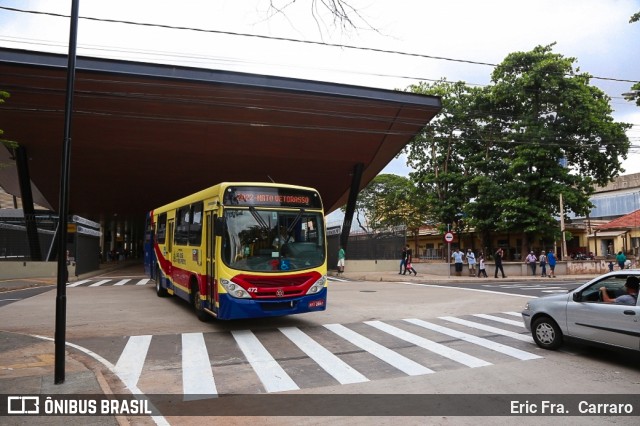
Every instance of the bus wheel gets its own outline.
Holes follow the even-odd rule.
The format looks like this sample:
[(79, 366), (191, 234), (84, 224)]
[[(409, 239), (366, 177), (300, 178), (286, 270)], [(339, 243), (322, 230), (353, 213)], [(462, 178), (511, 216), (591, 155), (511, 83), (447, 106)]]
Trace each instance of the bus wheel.
[(201, 296), (198, 284), (194, 281), (192, 281), (191, 287), (192, 303), (194, 307), (195, 311), (197, 317), (200, 321), (207, 322), (209, 318), (209, 316), (204, 310), (200, 296)]
[(156, 293), (158, 297), (163, 297), (167, 296), (168, 292), (167, 292), (166, 288), (162, 287), (161, 284), (161, 280), (160, 269), (157, 265), (156, 267), (155, 280), (155, 285)]

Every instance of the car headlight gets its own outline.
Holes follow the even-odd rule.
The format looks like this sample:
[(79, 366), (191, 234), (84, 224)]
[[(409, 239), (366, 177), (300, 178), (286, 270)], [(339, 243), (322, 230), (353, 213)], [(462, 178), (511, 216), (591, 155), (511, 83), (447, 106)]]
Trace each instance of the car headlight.
[(326, 276), (323, 276), (315, 282), (309, 289), (306, 294), (308, 295), (313, 294), (319, 293), (324, 287), (326, 282)]
[(246, 290), (240, 286), (232, 281), (223, 279), (220, 282), (230, 296), (237, 298), (252, 298)]
[(525, 304), (524, 310), (530, 310), (530, 306), (528, 302)]

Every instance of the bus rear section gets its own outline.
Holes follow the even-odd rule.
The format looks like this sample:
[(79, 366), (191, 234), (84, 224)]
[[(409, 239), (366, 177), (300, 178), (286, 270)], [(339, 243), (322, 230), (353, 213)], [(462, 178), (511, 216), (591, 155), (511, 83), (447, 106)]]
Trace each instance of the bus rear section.
[(172, 204), (171, 208), (160, 208), (152, 214), (151, 226), (155, 229), (154, 255), (157, 259), (155, 269), (157, 295), (174, 294), (192, 303), (200, 320), (212, 316), (222, 320), (279, 316), (325, 310), (327, 301), (326, 244), (323, 209), (318, 193), (312, 189), (285, 185), (278, 186), (263, 184), (223, 184), (208, 193), (201, 193)]

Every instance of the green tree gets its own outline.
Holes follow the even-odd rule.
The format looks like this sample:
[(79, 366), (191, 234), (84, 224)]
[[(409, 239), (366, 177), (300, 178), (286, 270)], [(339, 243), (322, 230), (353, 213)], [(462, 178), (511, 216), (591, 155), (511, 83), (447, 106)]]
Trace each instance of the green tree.
[(420, 199), (416, 197), (417, 193), (415, 188), (411, 181), (405, 177), (392, 174), (382, 174), (377, 176), (359, 193), (356, 205), (357, 214), (356, 219), (360, 228), (369, 233), (393, 229), (404, 226), (411, 230), (417, 230), (426, 220), (426, 214)]
[(626, 158), (629, 146), (625, 131), (630, 125), (612, 121), (610, 100), (603, 92), (589, 84), (590, 76), (573, 70), (574, 59), (553, 53), (552, 46), (537, 46), (532, 52), (511, 53), (492, 73), (492, 84), (485, 88), (474, 88), (462, 83), (441, 82), (411, 86), (409, 90), (442, 97), (442, 112), (407, 146), (408, 162), (416, 171), (410, 175), (424, 195), (429, 210), (439, 223), (453, 225), (453, 229), (460, 232), (470, 227), (484, 235), (486, 241), (491, 231), (523, 232), (521, 254), (535, 243), (532, 236), (541, 235), (556, 239), (558, 235), (559, 196), (563, 195), (566, 210), (585, 216), (591, 207), (589, 200), (595, 184), (604, 185), (621, 171), (621, 161)]
[(446, 228), (461, 232), (466, 228), (465, 215), (465, 208), (470, 198), (468, 184), (473, 178), (472, 158), (476, 158), (482, 151), (478, 146), (476, 117), (472, 114), (480, 89), (470, 87), (462, 82), (453, 83), (444, 80), (430, 84), (424, 83), (408, 87), (411, 92), (442, 97), (442, 111), (412, 141), (406, 148), (408, 163), (415, 171), (410, 173), (410, 177), (415, 183), (420, 196), (424, 201), (431, 217)]
[[(14, 141), (7, 140), (2, 138), (1, 137), (4, 133), (5, 132), (1, 129), (0, 128), (0, 143), (1, 143), (8, 148), (6, 149), (12, 150), (18, 146), (16, 142)], [(10, 97), (10, 95), (8, 92), (0, 90), (0, 104), (4, 103), (6, 99)], [(4, 165), (0, 164), (0, 168)]]
[(590, 75), (573, 70), (574, 60), (552, 52), (553, 45), (536, 47), (532, 51), (511, 53), (494, 71), (489, 93), (492, 112), (504, 130), (501, 136), (504, 159), (508, 161), (506, 178), (502, 187), (503, 198), (498, 201), (502, 224), (508, 229), (521, 229), (525, 234), (521, 251), (527, 250), (533, 234), (547, 233), (555, 227), (555, 218), (559, 213), (559, 195), (563, 194), (566, 211), (572, 211), (579, 215), (586, 215), (592, 206), (588, 200), (594, 189), (594, 184), (604, 185), (620, 173), (622, 160), (626, 158), (630, 143), (624, 131), (631, 125), (613, 122), (609, 96), (590, 84)]
[[(625, 96), (625, 100), (626, 99), (630, 101), (635, 101), (638, 106), (640, 106), (640, 82), (636, 82), (631, 88), (631, 91), (629, 95)], [(631, 16), (629, 23), (634, 23), (640, 21), (640, 12), (638, 12)]]

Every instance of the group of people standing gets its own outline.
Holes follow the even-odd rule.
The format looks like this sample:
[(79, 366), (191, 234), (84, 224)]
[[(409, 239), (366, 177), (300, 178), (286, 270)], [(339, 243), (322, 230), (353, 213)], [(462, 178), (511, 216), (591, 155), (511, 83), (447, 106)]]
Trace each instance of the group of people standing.
[[(476, 276), (476, 263), (478, 266), (477, 277), (487, 277), (484, 255), (481, 251), (477, 260), (473, 251), (468, 249), (466, 255), (457, 248), (456, 248), (452, 255), (452, 258), (454, 262), (456, 275), (460, 276), (462, 272), (465, 258), (467, 262), (470, 276)], [(536, 269), (539, 261), (541, 269), (541, 277), (555, 277), (556, 258), (554, 254), (553, 250), (549, 250), (547, 255), (543, 250), (538, 259), (532, 250), (524, 261), (530, 265), (533, 276), (536, 276)], [(495, 270), (494, 277), (498, 279), (498, 272), (501, 273), (502, 278), (506, 278), (503, 267), (504, 251), (502, 248), (498, 248), (494, 254)], [(547, 276), (547, 264), (550, 271)]]
[(469, 272), (469, 276), (476, 276), (476, 266), (477, 268), (477, 277), (488, 277), (486, 272), (485, 261), (482, 251), (476, 259), (475, 253), (471, 249), (467, 249), (466, 254), (461, 252), (457, 247), (452, 254), (456, 275), (459, 276), (462, 274), (464, 261), (467, 261)]
[[(541, 268), (541, 277), (551, 277), (555, 278), (555, 274), (556, 258), (553, 250), (549, 250), (547, 255), (543, 250), (538, 258), (532, 250), (525, 259), (525, 263), (526, 263), (530, 266), (533, 276), (536, 276), (536, 271), (538, 262)], [(549, 273), (547, 276), (547, 264), (549, 267)]]

